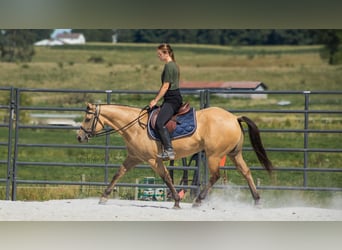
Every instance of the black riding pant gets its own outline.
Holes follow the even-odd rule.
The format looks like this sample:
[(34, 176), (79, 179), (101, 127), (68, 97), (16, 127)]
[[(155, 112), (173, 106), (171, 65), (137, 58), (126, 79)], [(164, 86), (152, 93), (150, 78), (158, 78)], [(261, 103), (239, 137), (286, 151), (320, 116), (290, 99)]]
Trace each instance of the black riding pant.
[(161, 106), (161, 109), (156, 120), (156, 126), (155, 124), (157, 131), (158, 131), (164, 127), (167, 122), (171, 119), (173, 115), (177, 113), (182, 104), (182, 97), (178, 88), (175, 90), (168, 90), (165, 95), (164, 97), (164, 101)]
[(178, 110), (175, 110), (174, 104), (168, 103), (167, 102), (162, 104), (161, 109), (157, 117), (156, 122), (156, 126), (155, 124), (157, 131), (158, 131), (164, 127), (165, 125), (172, 117)]

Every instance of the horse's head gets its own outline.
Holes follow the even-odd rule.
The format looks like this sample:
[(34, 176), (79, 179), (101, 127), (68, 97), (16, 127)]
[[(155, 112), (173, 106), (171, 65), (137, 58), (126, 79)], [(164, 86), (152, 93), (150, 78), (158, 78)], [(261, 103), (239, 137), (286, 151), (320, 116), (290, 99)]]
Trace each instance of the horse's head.
[(87, 142), (89, 138), (93, 137), (94, 136), (105, 127), (103, 123), (100, 119), (100, 107), (101, 106), (88, 103), (86, 109), (84, 119), (79, 130), (77, 134), (77, 138), (79, 142)]

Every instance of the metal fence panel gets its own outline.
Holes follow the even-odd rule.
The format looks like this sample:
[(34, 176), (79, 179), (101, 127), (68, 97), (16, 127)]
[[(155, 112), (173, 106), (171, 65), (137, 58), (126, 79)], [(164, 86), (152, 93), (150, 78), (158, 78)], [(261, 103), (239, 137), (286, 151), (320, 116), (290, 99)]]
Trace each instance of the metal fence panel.
[[(110, 158), (110, 154), (114, 152), (125, 151), (125, 147), (121, 145), (113, 145), (109, 135), (97, 143), (85, 145), (75, 143), (68, 141), (64, 143), (40, 141), (36, 138), (27, 138), (25, 131), (37, 131), (37, 133), (49, 133), (49, 131), (59, 131), (64, 132), (77, 130), (80, 125), (64, 125), (28, 124), (23, 121), (26, 113), (49, 112), (57, 115), (72, 112), (82, 113), (83, 108), (76, 105), (69, 105), (65, 107), (56, 106), (24, 105), (19, 102), (24, 94), (35, 95), (35, 93), (70, 95), (85, 94), (93, 94), (99, 96), (106, 103), (111, 103), (113, 99), (128, 95), (127, 99), (134, 98), (138, 95), (148, 95), (156, 93), (149, 91), (124, 91), (106, 90), (102, 91), (82, 90), (31, 89), (7, 88), (0, 90), (8, 92), (10, 103), (1, 104), (0, 109), (8, 113), (9, 121), (0, 126), (8, 130), (8, 140), (0, 142), (0, 146), (8, 147), (6, 159), (1, 159), (1, 164), (5, 164), (7, 168), (7, 174), (0, 181), (6, 183), (6, 199), (16, 200), (18, 185), (30, 184), (47, 185), (75, 185), (104, 186), (108, 184), (111, 178), (109, 171), (120, 166), (120, 161), (114, 162)], [(300, 95), (304, 97), (303, 109), (296, 110), (286, 109), (234, 109), (228, 111), (236, 113), (295, 114), (303, 117), (303, 127), (294, 129), (283, 128), (269, 129), (260, 129), (262, 134), (287, 133), (295, 133), (303, 136), (303, 145), (299, 147), (269, 147), (265, 149), (269, 152), (283, 152), (303, 154), (303, 167), (283, 166), (278, 166), (276, 171), (283, 172), (293, 172), (302, 173), (303, 182), (301, 186), (258, 186), (259, 189), (272, 190), (309, 190), (332, 191), (342, 191), (342, 187), (313, 187), (308, 184), (308, 173), (342, 173), (342, 165), (334, 168), (314, 168), (308, 166), (309, 153), (329, 153), (338, 154), (342, 153), (342, 148), (313, 148), (310, 144), (310, 134), (340, 134), (342, 130), (338, 129), (329, 130), (310, 128), (310, 116), (316, 114), (341, 115), (342, 110), (310, 110), (310, 98), (314, 95), (335, 95), (342, 96), (342, 92), (311, 91), (263, 91), (262, 94), (279, 95)], [(17, 174), (34, 168), (43, 168), (47, 171), (52, 168), (57, 169), (70, 169), (89, 168), (103, 171), (103, 180), (91, 180), (87, 181), (68, 178), (56, 180), (46, 179), (26, 179)], [(19, 157), (20, 153), (26, 150), (31, 151), (35, 150), (43, 154), (46, 148), (65, 151), (78, 150), (99, 150), (103, 156), (101, 162), (87, 162), (85, 158), (79, 157), (73, 162), (66, 162), (61, 159), (57, 162), (48, 162), (45, 157), (28, 159)], [(189, 178), (188, 171), (193, 171), (193, 182), (189, 184), (187, 179), (182, 185), (175, 184), (177, 188), (186, 188), (197, 194), (201, 186), (206, 184), (208, 180), (208, 172), (206, 168), (205, 154), (201, 154), (197, 159), (195, 166), (191, 166), (185, 161), (175, 166), (168, 166), (170, 171), (176, 170), (184, 171), (183, 178)], [(213, 94), (259, 94), (253, 91), (237, 91), (193, 90), (191, 91), (183, 91), (184, 95), (199, 95), (198, 108), (204, 108), (209, 107)], [(165, 187), (165, 184), (145, 184), (120, 182), (117, 187)], [(223, 170), (234, 170), (235, 166), (222, 166)], [(138, 165), (137, 169), (151, 169), (146, 165)], [(250, 168), (257, 171), (262, 170), (260, 166), (251, 166)], [(252, 151), (251, 147), (245, 147), (244, 151)], [(218, 183), (214, 188), (223, 188)], [(248, 186), (237, 186), (242, 189)]]
[(0, 143), (0, 147), (5, 148), (4, 153), (7, 149), (7, 154), (2, 154), (3, 158), (0, 159), (0, 165), (6, 166), (6, 171), (3, 171), (3, 176), (0, 175), (0, 183), (5, 183), (5, 199), (9, 201), (10, 193), (10, 182), (12, 178), (12, 162), (11, 158), (12, 154), (12, 139), (13, 133), (14, 111), (14, 88), (0, 88), (0, 92), (4, 94), (5, 99), (4, 103), (0, 103), (0, 110), (3, 111), (3, 120), (0, 124), (0, 128), (4, 128), (7, 132), (7, 136), (2, 137)]

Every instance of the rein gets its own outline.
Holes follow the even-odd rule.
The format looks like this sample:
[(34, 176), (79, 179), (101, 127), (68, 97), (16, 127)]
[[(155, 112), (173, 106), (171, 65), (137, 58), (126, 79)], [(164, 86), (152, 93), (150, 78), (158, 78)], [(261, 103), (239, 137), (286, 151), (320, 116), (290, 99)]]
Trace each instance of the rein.
[[(118, 129), (110, 128), (112, 129), (105, 129), (105, 125), (103, 124), (99, 118), (100, 112), (100, 105), (97, 104), (96, 107), (95, 112), (91, 112), (87, 110), (86, 113), (91, 114), (95, 115), (94, 116), (93, 122), (91, 127), (91, 131), (88, 131), (81, 126), (80, 128), (86, 133), (93, 136), (97, 137), (115, 133), (126, 130), (127, 129), (137, 122), (138, 122), (140, 127), (144, 129), (147, 127), (147, 124), (142, 123), (140, 120), (142, 117), (149, 113), (149, 106), (145, 106), (140, 112), (137, 118), (134, 119), (122, 127)], [(100, 123), (105, 131), (103, 131), (96, 133), (95, 129), (96, 129), (97, 122), (101, 122)], [(143, 113), (141, 112), (146, 111), (148, 112)]]

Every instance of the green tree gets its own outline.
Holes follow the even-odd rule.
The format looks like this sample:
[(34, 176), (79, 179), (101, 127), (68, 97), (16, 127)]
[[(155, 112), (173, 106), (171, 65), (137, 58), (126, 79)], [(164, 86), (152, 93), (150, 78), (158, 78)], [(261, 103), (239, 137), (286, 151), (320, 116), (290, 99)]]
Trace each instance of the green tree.
[(320, 40), (324, 45), (325, 46), (321, 53), (321, 57), (324, 59), (327, 59), (329, 64), (332, 65), (338, 64), (342, 63), (342, 52), (340, 48), (340, 46), (342, 39), (342, 30), (322, 30), (320, 33)]
[(24, 61), (26, 62), (31, 60), (34, 54), (33, 42), (35, 42), (36, 34), (30, 30), (26, 29), (22, 30), (14, 29), (8, 30), (2, 30), (0, 38), (0, 57), (2, 61), (11, 62)]
[(162, 29), (155, 29), (151, 30), (147, 29), (141, 29), (139, 30), (118, 30), (118, 38), (119, 42), (137, 42), (158, 43), (163, 42), (178, 43), (209, 44), (232, 45), (293, 45), (302, 45), (317, 44), (317, 38), (318, 30), (288, 29), (227, 29), (170, 29), (166, 30)]
[(31, 29), (30, 31), (34, 36), (34, 40), (35, 42), (41, 40), (45, 39), (49, 39), (51, 36), (54, 30), (52, 29)]

